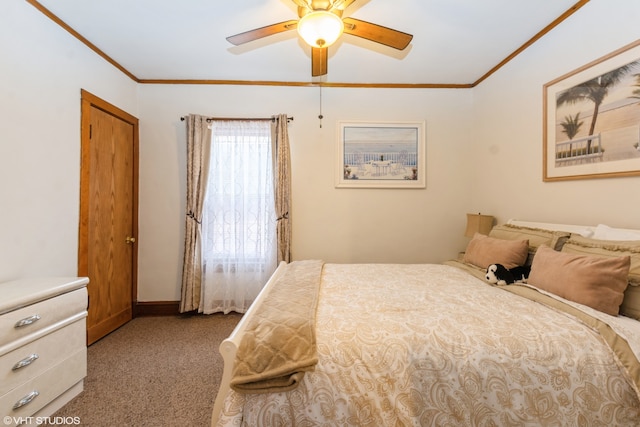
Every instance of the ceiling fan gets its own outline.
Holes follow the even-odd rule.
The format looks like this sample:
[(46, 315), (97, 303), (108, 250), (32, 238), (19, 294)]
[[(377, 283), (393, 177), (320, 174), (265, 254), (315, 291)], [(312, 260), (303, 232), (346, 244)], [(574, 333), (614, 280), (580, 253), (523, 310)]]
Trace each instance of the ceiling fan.
[(292, 0), (298, 7), (298, 15), (300, 19), (281, 22), (241, 33), (226, 38), (233, 45), (239, 45), (272, 35), (291, 30), (296, 29), (307, 43), (311, 46), (312, 76), (321, 76), (327, 74), (328, 47), (336, 41), (343, 32), (400, 50), (405, 49), (412, 40), (412, 35), (372, 23), (348, 17), (342, 18), (343, 11), (357, 0)]

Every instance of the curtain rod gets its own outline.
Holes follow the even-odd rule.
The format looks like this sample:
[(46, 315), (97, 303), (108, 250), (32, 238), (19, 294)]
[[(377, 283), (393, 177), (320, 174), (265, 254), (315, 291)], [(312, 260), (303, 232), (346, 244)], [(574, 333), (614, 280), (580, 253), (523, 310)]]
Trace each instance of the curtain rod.
[[(276, 117), (266, 118), (230, 118), (214, 117), (210, 117), (206, 119), (207, 122), (216, 121), (271, 121), (275, 121)], [(286, 122), (290, 122), (294, 120), (294, 117), (288, 117)], [(184, 116), (179, 118), (181, 119), (179, 120), (184, 121), (185, 117)]]

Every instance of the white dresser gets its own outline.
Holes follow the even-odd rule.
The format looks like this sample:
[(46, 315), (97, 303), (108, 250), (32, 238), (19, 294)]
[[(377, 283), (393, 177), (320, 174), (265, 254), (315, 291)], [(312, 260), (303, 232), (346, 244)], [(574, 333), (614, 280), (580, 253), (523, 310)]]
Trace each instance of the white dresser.
[(0, 417), (0, 425), (16, 425), (25, 419), (49, 416), (82, 391), (86, 374), (87, 358), (86, 354), (87, 278), (32, 278), (0, 283)]

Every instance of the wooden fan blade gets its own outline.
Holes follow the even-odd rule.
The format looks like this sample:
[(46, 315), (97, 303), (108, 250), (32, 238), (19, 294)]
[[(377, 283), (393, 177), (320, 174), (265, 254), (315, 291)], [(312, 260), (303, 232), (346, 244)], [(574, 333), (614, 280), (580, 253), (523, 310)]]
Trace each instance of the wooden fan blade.
[(312, 47), (311, 57), (312, 61), (312, 76), (314, 77), (321, 76), (327, 74), (328, 64), (328, 48), (318, 48)]
[(297, 20), (290, 20), (259, 28), (227, 37), (226, 40), (235, 45), (239, 45), (279, 33), (291, 30), (297, 28)]
[(396, 49), (401, 50), (405, 49), (411, 41), (413, 37), (411, 34), (405, 33), (382, 26), (352, 18), (343, 18), (344, 25), (344, 33), (350, 34), (356, 36), (370, 40)]

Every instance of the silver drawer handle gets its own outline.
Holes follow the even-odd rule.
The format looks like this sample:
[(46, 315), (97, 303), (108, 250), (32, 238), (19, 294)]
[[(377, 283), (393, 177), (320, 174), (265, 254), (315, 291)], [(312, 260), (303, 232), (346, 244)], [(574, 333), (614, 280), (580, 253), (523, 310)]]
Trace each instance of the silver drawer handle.
[(37, 321), (41, 319), (41, 315), (35, 314), (18, 321), (13, 327), (18, 328), (30, 325)]
[(13, 405), (13, 410), (16, 410), (28, 404), (34, 400), (39, 394), (39, 392), (35, 390), (33, 391), (32, 391)]
[(18, 370), (29, 365), (35, 361), (39, 358), (38, 354), (32, 353), (34, 354), (32, 354), (16, 363), (12, 368), (13, 372), (14, 371)]

